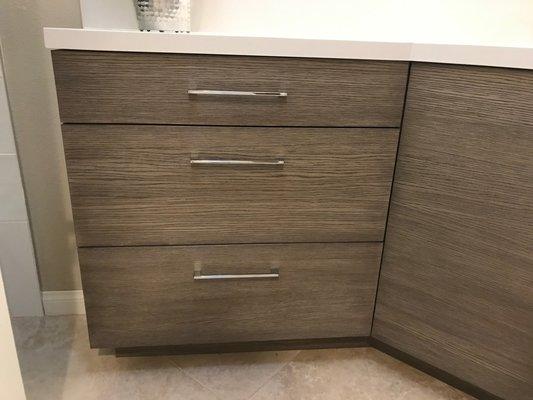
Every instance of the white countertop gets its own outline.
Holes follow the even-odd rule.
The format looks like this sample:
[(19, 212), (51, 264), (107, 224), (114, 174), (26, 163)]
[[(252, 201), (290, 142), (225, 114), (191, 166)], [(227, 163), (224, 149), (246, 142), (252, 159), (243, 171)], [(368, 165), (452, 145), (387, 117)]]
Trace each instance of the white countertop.
[(66, 49), (110, 51), (242, 55), (357, 59), (416, 61), (533, 69), (533, 28), (532, 35), (522, 36), (520, 40), (491, 39), (486, 37), (462, 37), (456, 34), (448, 39), (431, 35), (417, 35), (428, 38), (427, 42), (406, 37), (390, 39), (383, 34), (377, 35), (375, 40), (371, 35), (351, 35), (344, 37), (329, 37), (323, 34), (319, 37), (273, 37), (257, 35), (244, 35), (206, 32), (185, 34), (152, 32), (141, 32), (136, 30), (44, 28), (45, 47), (52, 49)]

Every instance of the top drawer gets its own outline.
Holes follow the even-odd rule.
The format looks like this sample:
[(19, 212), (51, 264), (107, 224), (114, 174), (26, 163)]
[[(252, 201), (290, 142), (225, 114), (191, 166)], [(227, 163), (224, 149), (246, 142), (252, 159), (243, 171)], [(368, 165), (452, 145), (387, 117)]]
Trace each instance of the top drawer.
[[(65, 123), (139, 123), (162, 124), (276, 126), (399, 127), (409, 64), (403, 62), (228, 56), (140, 53), (105, 52), (58, 50), (52, 52), (61, 119)], [(288, 96), (253, 96), (241, 92), (269, 92), (285, 94)], [(216, 91), (212, 94), (189, 94), (190, 90)], [(215, 95), (217, 91), (233, 91), (230, 95)]]

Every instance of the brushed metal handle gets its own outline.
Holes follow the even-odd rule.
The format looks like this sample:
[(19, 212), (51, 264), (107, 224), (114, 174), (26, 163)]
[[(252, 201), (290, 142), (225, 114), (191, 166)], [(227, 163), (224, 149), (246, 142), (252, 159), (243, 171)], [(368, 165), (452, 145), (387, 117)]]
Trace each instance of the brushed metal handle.
[(253, 160), (222, 159), (197, 159), (191, 158), (190, 163), (191, 167), (198, 166), (263, 166), (270, 167), (283, 168), (285, 162), (283, 159), (279, 159), (271, 161)]
[(270, 273), (265, 273), (243, 274), (217, 274), (203, 275), (201, 271), (195, 269), (193, 277), (194, 280), (225, 280), (248, 279), (279, 279), (279, 268), (271, 268)]
[(211, 96), (229, 96), (252, 97), (256, 97), (285, 98), (289, 95), (287, 92), (265, 91), (245, 91), (223, 90), (188, 90), (188, 95)]

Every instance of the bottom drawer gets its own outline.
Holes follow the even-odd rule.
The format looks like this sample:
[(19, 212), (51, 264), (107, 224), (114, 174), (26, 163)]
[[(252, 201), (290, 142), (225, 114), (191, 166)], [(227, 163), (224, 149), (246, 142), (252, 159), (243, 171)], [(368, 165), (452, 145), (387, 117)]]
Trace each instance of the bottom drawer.
[(381, 243), (325, 244), (246, 245), (80, 248), (79, 252), (91, 346), (108, 348), (301, 339), (369, 336), (381, 251)]

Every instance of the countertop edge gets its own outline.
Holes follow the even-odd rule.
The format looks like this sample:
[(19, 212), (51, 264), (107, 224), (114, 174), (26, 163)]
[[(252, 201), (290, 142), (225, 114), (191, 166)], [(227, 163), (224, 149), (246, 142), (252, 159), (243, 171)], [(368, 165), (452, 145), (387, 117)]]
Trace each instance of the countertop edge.
[(235, 55), (315, 58), (358, 59), (373, 60), (429, 62), (527, 69), (533, 69), (533, 48), (458, 44), (422, 43), (346, 40), (331, 38), (293, 38), (244, 36), (210, 33), (190, 33), (186, 34), (161, 32), (145, 32), (129, 30), (109, 30), (58, 28), (44, 28), (45, 48), (99, 51), (173, 53)]

